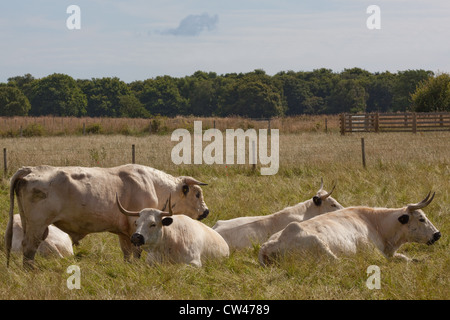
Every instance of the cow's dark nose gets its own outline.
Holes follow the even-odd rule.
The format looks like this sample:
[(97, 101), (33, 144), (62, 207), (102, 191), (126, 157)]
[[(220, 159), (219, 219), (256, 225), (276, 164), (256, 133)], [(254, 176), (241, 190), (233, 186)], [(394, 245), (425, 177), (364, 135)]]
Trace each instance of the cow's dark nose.
[(430, 239), (427, 243), (428, 245), (432, 245), (433, 244), (440, 239), (441, 235), (442, 234), (438, 231), (439, 232), (435, 232), (433, 235), (432, 239)]
[(131, 242), (136, 246), (140, 246), (144, 244), (145, 242), (143, 235), (142, 235), (138, 233), (134, 233), (131, 237)]
[(204, 210), (203, 214), (198, 217), (198, 220), (201, 220), (207, 217), (209, 213), (209, 209), (205, 209), (207, 210)]
[(441, 236), (441, 234), (438, 230), (438, 232), (434, 233), (433, 238), (434, 242), (439, 240)]

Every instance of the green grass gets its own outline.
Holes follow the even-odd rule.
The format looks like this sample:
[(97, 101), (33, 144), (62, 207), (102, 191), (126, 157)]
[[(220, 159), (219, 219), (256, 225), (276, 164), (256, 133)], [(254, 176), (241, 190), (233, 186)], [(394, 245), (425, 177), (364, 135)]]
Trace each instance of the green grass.
[[(240, 251), (233, 251), (229, 258), (208, 262), (200, 269), (182, 265), (160, 265), (152, 267), (145, 264), (145, 254), (140, 260), (129, 263), (123, 261), (116, 235), (105, 233), (88, 235), (76, 248), (74, 257), (63, 259), (51, 259), (37, 258), (37, 269), (29, 272), (23, 270), (21, 256), (15, 255), (8, 270), (5, 265), (4, 244), (0, 243), (0, 299), (446, 299), (450, 298), (450, 257), (449, 250), (450, 216), (450, 133), (398, 134), (365, 134), (367, 161), (367, 169), (361, 167), (360, 135), (344, 136), (311, 132), (280, 136), (280, 170), (275, 176), (259, 176), (259, 167), (254, 173), (249, 165), (184, 165), (176, 166), (170, 160), (170, 151), (176, 143), (170, 141), (170, 136), (131, 137), (127, 136), (51, 137), (0, 139), (0, 147), (8, 149), (8, 178), (21, 166), (45, 164), (54, 165), (113, 166), (131, 162), (131, 144), (136, 144), (136, 162), (158, 168), (174, 175), (190, 175), (210, 185), (203, 187), (206, 202), (211, 212), (205, 223), (211, 227), (217, 220), (249, 215), (268, 214), (302, 201), (314, 195), (323, 177), (327, 189), (335, 179), (338, 183), (333, 196), (345, 206), (358, 205), (397, 207), (422, 200), (430, 189), (436, 191), (436, 197), (424, 211), (432, 222), (442, 232), (442, 238), (432, 246), (421, 244), (408, 244), (401, 247), (400, 252), (419, 261), (412, 263), (387, 260), (377, 252), (371, 250), (335, 261), (310, 257), (286, 256), (272, 266), (265, 268), (260, 266), (257, 259), (259, 246)], [(9, 179), (3, 179), (0, 184), (0, 230), (5, 230), (9, 205)], [(381, 268), (381, 290), (369, 290), (366, 285), (367, 267), (375, 264)], [(65, 270), (71, 265), (79, 265), (81, 272), (81, 290), (67, 290), (66, 282), (70, 275)]]

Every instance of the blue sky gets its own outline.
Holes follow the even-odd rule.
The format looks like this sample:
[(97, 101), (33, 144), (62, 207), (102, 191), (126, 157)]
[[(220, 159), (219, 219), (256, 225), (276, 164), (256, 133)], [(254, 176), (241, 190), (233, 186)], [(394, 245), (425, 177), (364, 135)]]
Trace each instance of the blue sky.
[[(316, 0), (312, 1), (288, 0), (230, 0), (226, 1), (160, 0), (155, 1), (135, 0), (74, 0), (44, 1), (18, 0), (0, 3), (0, 82), (6, 82), (9, 77), (30, 73), (38, 79), (56, 72), (67, 74), (77, 79), (116, 76), (127, 82), (165, 75), (180, 77), (193, 74), (196, 70), (211, 71), (221, 74), (263, 69), (269, 74), (290, 70), (307, 71), (324, 67), (339, 72), (346, 68), (359, 67), (372, 72), (424, 69), (440, 72), (450, 72), (450, 4), (447, 0)], [(81, 30), (70, 30), (66, 27), (67, 7), (74, 4), (81, 8)], [(367, 7), (374, 4), (381, 8), (381, 30), (370, 30), (366, 27)]]

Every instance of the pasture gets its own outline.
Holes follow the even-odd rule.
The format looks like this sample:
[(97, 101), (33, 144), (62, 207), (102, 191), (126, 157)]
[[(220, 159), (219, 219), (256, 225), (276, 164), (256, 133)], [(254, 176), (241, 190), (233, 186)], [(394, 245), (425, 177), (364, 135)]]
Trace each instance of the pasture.
[[(450, 299), (450, 132), (411, 134), (407, 133), (357, 134), (341, 136), (336, 131), (329, 133), (309, 131), (301, 133), (280, 133), (280, 168), (275, 176), (262, 176), (249, 165), (176, 165), (172, 163), (170, 153), (176, 142), (170, 142), (170, 135), (133, 136), (127, 135), (107, 135), (7, 138), (0, 139), (0, 147), (8, 149), (8, 173), (0, 182), (0, 227), (2, 239), (0, 246), (0, 299), (443, 299)], [(212, 227), (218, 219), (228, 219), (240, 216), (269, 214), (312, 197), (320, 186), (320, 177), (324, 179), (325, 189), (330, 188), (334, 179), (338, 183), (333, 195), (343, 206), (362, 205), (384, 207), (399, 207), (422, 200), (430, 190), (436, 191), (435, 199), (424, 211), (432, 222), (442, 232), (442, 238), (432, 246), (421, 244), (406, 244), (398, 251), (418, 261), (409, 263), (395, 260), (389, 261), (375, 251), (368, 250), (355, 256), (343, 258), (336, 262), (308, 257), (286, 256), (276, 264), (265, 268), (260, 266), (257, 259), (259, 244), (249, 249), (231, 252), (230, 258), (209, 262), (199, 269), (183, 265), (158, 265), (150, 268), (145, 262), (145, 252), (140, 260), (127, 263), (123, 261), (117, 236), (107, 233), (88, 235), (75, 250), (75, 257), (60, 259), (45, 259), (37, 256), (37, 269), (31, 272), (22, 270), (22, 256), (13, 255), (10, 268), (6, 268), (3, 238), (9, 207), (9, 178), (20, 166), (45, 164), (57, 166), (77, 165), (109, 167), (131, 162), (131, 144), (136, 145), (136, 163), (155, 167), (176, 176), (189, 175), (209, 184), (203, 188), (204, 196), (211, 213), (203, 222)], [(70, 275), (66, 271), (70, 265), (79, 265), (81, 273), (81, 289), (68, 290), (66, 283)], [(376, 264), (380, 269), (381, 288), (371, 290), (366, 286), (367, 268)], [(365, 137), (367, 169), (362, 168), (360, 138)]]

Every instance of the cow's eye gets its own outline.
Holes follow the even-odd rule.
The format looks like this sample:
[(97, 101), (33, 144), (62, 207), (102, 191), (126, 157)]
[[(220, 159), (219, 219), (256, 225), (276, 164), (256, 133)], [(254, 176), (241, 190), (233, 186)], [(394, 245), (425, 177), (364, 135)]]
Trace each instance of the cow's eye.
[(200, 198), (200, 193), (197, 193), (196, 196), (198, 198)]
[(337, 207), (337, 205), (333, 204), (331, 204), (331, 207)]
[(420, 218), (419, 221), (421, 222), (425, 222), (425, 219), (424, 218)]

